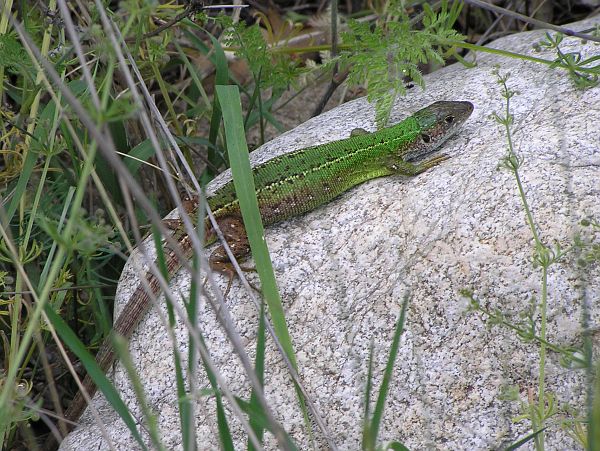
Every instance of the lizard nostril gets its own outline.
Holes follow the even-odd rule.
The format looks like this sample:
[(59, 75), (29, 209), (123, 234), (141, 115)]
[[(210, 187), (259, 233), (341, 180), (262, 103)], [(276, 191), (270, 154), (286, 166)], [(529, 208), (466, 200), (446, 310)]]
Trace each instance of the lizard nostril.
[(429, 143), (431, 142), (431, 136), (427, 134), (421, 134), (421, 138), (423, 142), (428, 144)]

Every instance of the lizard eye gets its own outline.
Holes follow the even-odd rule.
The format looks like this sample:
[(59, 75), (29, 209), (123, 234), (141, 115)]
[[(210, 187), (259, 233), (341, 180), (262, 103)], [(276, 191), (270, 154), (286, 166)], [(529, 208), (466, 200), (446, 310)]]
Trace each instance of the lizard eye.
[(445, 117), (444, 121), (448, 124), (452, 124), (454, 121), (455, 117), (453, 115), (449, 115)]
[(421, 138), (423, 142), (427, 144), (431, 142), (431, 138), (430, 135), (425, 134), (421, 134)]

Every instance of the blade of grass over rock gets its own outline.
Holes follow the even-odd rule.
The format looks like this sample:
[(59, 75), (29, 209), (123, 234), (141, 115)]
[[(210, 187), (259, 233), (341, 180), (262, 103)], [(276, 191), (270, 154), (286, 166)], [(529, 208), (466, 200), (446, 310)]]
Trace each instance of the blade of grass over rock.
[(241, 103), (237, 86), (225, 86), (219, 85), (216, 90), (223, 114), (223, 119), (227, 144), (234, 184), (239, 201), (241, 211), (252, 252), (261, 283), (263, 295), (267, 303), (275, 332), (287, 356), (295, 368), (297, 367), (290, 335), (286, 325), (284, 313), (270, 258), (264, 237), (264, 229), (261, 218), (255, 191), (255, 187), (250, 164), (242, 119)]
[[(184, 450), (190, 450), (194, 449), (197, 442), (197, 437), (194, 418), (194, 405), (191, 396), (187, 396), (183, 372), (180, 359), (178, 357), (178, 353), (174, 351), (177, 375), (177, 383), (178, 403), (180, 411), (180, 424), (182, 435), (182, 444)], [(193, 328), (199, 331), (198, 324), (198, 307), (199, 287), (194, 278), (192, 278), (189, 297), (188, 301), (185, 306), (188, 317)], [(196, 389), (197, 371), (197, 363), (198, 351), (191, 333), (189, 335), (189, 341), (187, 371), (190, 379), (189, 384), (189, 392), (194, 393)], [(192, 263), (193, 272), (200, 273), (200, 259), (195, 252)], [(200, 203), (200, 207), (198, 213), (198, 221), (201, 221), (202, 213), (204, 210), (204, 200), (201, 196)], [(199, 236), (200, 242), (204, 242), (204, 227), (197, 227), (197, 233)]]
[[(371, 450), (375, 450), (378, 433), (383, 417), (383, 413), (389, 390), (391, 379), (393, 374), (393, 370), (399, 347), (400, 338), (404, 330), (404, 325), (406, 318), (406, 310), (410, 299), (407, 294), (402, 304), (399, 318), (397, 323), (386, 366), (372, 418), (368, 427), (370, 432), (367, 435), (369, 442), (363, 444), (363, 449)], [(364, 422), (368, 422), (367, 417)]]
[[(252, 417), (255, 424), (262, 428), (270, 431), (274, 434), (277, 432), (272, 429), (272, 424), (265, 415), (263, 409), (255, 409), (256, 406), (240, 398), (236, 398), (236, 400), (241, 409), (248, 414), (251, 419)], [(284, 435), (286, 449), (292, 451), (298, 450), (292, 439), (288, 433), (284, 431), (285, 437)]]
[(525, 444), (531, 441), (546, 429), (546, 427), (543, 428), (532, 433), (519, 440), (508, 447), (503, 451), (511, 451), (515, 450), (519, 448)]
[[(215, 397), (217, 425), (221, 449), (225, 451), (234, 451), (233, 439), (228, 422), (223, 400), (223, 396), (218, 384), (217, 379), (209, 364), (202, 353), (198, 353), (197, 346), (190, 333), (188, 356), (188, 369), (190, 381), (197, 376), (195, 363), (199, 354), (211, 388), (209, 395)], [(187, 409), (188, 418), (182, 418), (182, 432), (184, 436), (184, 449), (194, 449), (195, 442), (192, 437), (196, 440), (193, 411), (194, 403), (194, 396), (187, 396), (184, 390), (177, 390), (180, 397), (179, 404), (181, 409)], [(198, 292), (200, 288), (197, 283), (192, 282), (189, 301), (185, 307), (190, 321), (196, 329), (200, 347), (207, 348), (206, 342), (198, 324)], [(205, 197), (201, 195), (197, 221), (201, 223), (205, 209)], [(193, 264), (194, 271), (201, 272), (199, 255), (194, 255)], [(204, 228), (200, 227), (197, 230), (200, 242), (204, 242)], [(192, 381), (189, 390), (197, 390)], [(190, 439), (185, 439), (188, 434)]]
[[(265, 352), (265, 340), (266, 336), (265, 332), (265, 313), (264, 304), (262, 302), (257, 335), (255, 366), (255, 371), (261, 386), (264, 386), (264, 374)], [(260, 442), (262, 442), (264, 435), (264, 428), (252, 415), (249, 419), (251, 426)], [(255, 390), (253, 389), (250, 399), (250, 408), (259, 409), (261, 404), (258, 401)], [(248, 440), (247, 449), (250, 451), (254, 451), (255, 448), (250, 440)]]
[[(212, 389), (211, 396), (215, 396), (217, 425), (221, 448), (225, 451), (234, 451), (233, 439), (228, 422), (221, 392), (215, 375), (202, 355), (198, 353), (197, 348), (190, 333), (188, 356), (188, 372), (190, 379), (190, 390), (197, 390), (191, 379), (197, 377), (196, 364), (198, 354), (202, 360), (203, 366)], [(182, 386), (178, 391), (180, 398), (179, 403), (182, 414), (181, 422), (182, 428), (184, 449), (193, 449), (197, 440), (194, 424), (194, 396), (187, 396), (183, 384), (183, 374), (181, 380)], [(202, 347), (207, 348), (206, 343), (198, 325), (198, 294), (200, 287), (192, 280), (189, 301), (185, 307), (191, 324), (195, 327)], [(196, 220), (201, 223), (205, 209), (205, 198), (201, 195), (200, 206)], [(193, 264), (194, 271), (201, 272), (199, 255), (194, 255)], [(200, 227), (197, 229), (199, 241), (204, 243), (204, 228)]]
[[(240, 98), (237, 86), (217, 86), (216, 90), (223, 113), (224, 125), (234, 184), (240, 202), (240, 206), (255, 265), (260, 278), (263, 297), (266, 301), (277, 338), (287, 358), (294, 371), (298, 369), (291, 339), (286, 323), (280, 296), (277, 286), (272, 265), (264, 237), (264, 230), (260, 215), (244, 132)], [(307, 433), (312, 436), (312, 426), (302, 389), (295, 381), (295, 386)]]
[[(190, 443), (195, 443), (195, 429), (189, 425), (193, 424), (193, 405), (186, 393), (186, 388), (184, 378), (184, 372), (179, 353), (174, 350), (173, 355), (174, 361), (176, 386), (178, 397), (179, 416), (183, 439), (183, 449), (187, 450), (192, 448)], [(154, 240), (154, 244), (157, 251), (156, 261), (165, 280), (169, 280), (166, 258), (162, 244), (162, 237), (160, 231), (157, 227), (153, 226), (152, 233)], [(169, 327), (174, 328), (176, 325), (176, 319), (174, 310), (172, 304), (172, 299), (166, 299), (166, 306), (169, 323)], [(190, 298), (194, 296), (196, 285), (193, 278), (190, 293)], [(194, 345), (190, 338), (190, 348)], [(165, 297), (168, 298), (169, 293), (165, 292)], [(190, 358), (190, 362), (194, 361)], [(188, 309), (190, 308), (188, 302)]]
[[(227, 86), (218, 85), (216, 91), (223, 117), (227, 147), (235, 189), (240, 203), (240, 207), (258, 274), (261, 282), (262, 292), (268, 306), (275, 333), (284, 351), (292, 366), (297, 369), (296, 361), (290, 334), (288, 330), (280, 297), (269, 253), (264, 237), (264, 229), (260, 214), (244, 131), (241, 103), (238, 87), (233, 85)], [(302, 395), (296, 386), (299, 400), (304, 416), (307, 415)], [(287, 433), (285, 438), (288, 449), (296, 449)], [(266, 427), (256, 423), (255, 415), (251, 415), (253, 429)]]
[(371, 395), (373, 375), (373, 347), (374, 349), (373, 339), (371, 339), (369, 349), (368, 367), (366, 384), (365, 391), (365, 399), (363, 412), (364, 424), (362, 434), (362, 438), (363, 450), (366, 443), (370, 443), (375, 441), (370, 438), (371, 434), (371, 430), (370, 425), (368, 420), (370, 416)]
[[(222, 450), (230, 451), (234, 451), (233, 438), (228, 423), (223, 401), (223, 397), (219, 388), (217, 380), (207, 361), (201, 355), (203, 366), (212, 389), (210, 394), (215, 397), (218, 431)], [(206, 348), (206, 343), (203, 335), (198, 330), (198, 334), (201, 345)]]
[(127, 374), (137, 399), (140, 409), (139, 417), (143, 418), (144, 428), (151, 442), (151, 449), (157, 451), (166, 451), (165, 447), (162, 443), (158, 427), (157, 414), (151, 408), (148, 403), (141, 380), (140, 375), (136, 372), (135, 367), (128, 350), (128, 340), (122, 336), (116, 334), (112, 337), (114, 350)]

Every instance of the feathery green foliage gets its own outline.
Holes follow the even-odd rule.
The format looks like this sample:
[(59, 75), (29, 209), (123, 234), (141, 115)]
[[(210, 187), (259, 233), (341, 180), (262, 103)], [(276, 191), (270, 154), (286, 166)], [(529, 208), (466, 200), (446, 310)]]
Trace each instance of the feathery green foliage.
[(572, 81), (575, 87), (579, 89), (585, 89), (597, 86), (600, 81), (600, 64), (593, 65), (591, 64), (600, 61), (600, 55), (596, 55), (589, 58), (584, 58), (580, 52), (563, 52), (560, 46), (565, 36), (561, 33), (551, 34), (546, 31), (546, 38), (538, 43), (539, 47), (557, 51), (557, 57), (551, 65), (550, 68), (561, 68), (567, 70)]
[(33, 66), (29, 58), (28, 58), (25, 50), (19, 41), (11, 34), (7, 34), (3, 35), (0, 35), (0, 63), (5, 69), (11, 73), (16, 74), (21, 71), (25, 75), (29, 73), (33, 70)]
[(289, 55), (281, 52), (275, 52), (263, 36), (258, 22), (250, 26), (242, 22), (235, 23), (227, 16), (221, 16), (217, 19), (226, 31), (225, 44), (235, 49), (235, 54), (246, 61), (256, 82), (262, 90), (272, 88), (279, 92), (282, 89), (295, 82), (300, 74), (304, 71), (297, 61), (292, 60)]
[(426, 2), (424, 8), (423, 30), (414, 30), (404, 8), (403, 2), (395, 1), (390, 3), (387, 15), (374, 27), (365, 22), (361, 23), (354, 20), (348, 21), (349, 31), (342, 33), (343, 42), (347, 47), (340, 53), (340, 62), (350, 70), (349, 82), (355, 84), (366, 84), (368, 91), (368, 100), (376, 104), (376, 119), (379, 129), (387, 124), (395, 100), (406, 93), (405, 78), (424, 88), (424, 80), (418, 65), (430, 63), (444, 65), (444, 50), (463, 41), (464, 37), (451, 28), (461, 10), (461, 3), (455, 1), (448, 11), (447, 1), (442, 2), (441, 12), (435, 13)]

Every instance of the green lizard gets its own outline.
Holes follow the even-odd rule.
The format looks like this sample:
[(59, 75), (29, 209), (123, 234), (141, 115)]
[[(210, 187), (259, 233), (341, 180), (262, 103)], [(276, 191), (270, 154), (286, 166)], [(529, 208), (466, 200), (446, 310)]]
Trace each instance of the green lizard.
[[(444, 154), (425, 159), (450, 137), (454, 135), (473, 111), (473, 104), (465, 101), (440, 101), (430, 105), (397, 124), (373, 133), (365, 133), (342, 140), (296, 150), (274, 158), (254, 167), (253, 171), (259, 207), (264, 225), (269, 225), (302, 214), (328, 202), (352, 187), (371, 179), (389, 175), (416, 176), (450, 157)], [(250, 249), (233, 184), (230, 180), (206, 200), (235, 258), (242, 259), (249, 255)], [(113, 326), (113, 332), (129, 339), (133, 331), (152, 303), (151, 299), (160, 292), (160, 285), (157, 277), (150, 270), (145, 276), (147, 283), (139, 285)], [(174, 275), (182, 266), (180, 255), (191, 258), (193, 249), (191, 240), (180, 222), (176, 222), (174, 236), (180, 247), (180, 253), (170, 253), (165, 260), (169, 276)], [(232, 275), (232, 267), (222, 245), (210, 254), (209, 261), (212, 269)], [(106, 339), (95, 359), (105, 373), (116, 359), (110, 339)], [(75, 423), (87, 405), (81, 393), (77, 393), (65, 415), (67, 420)], [(209, 221), (205, 219), (205, 245), (213, 244), (218, 238)], [(87, 374), (82, 384), (91, 398), (97, 387)], [(197, 218), (197, 201), (188, 201), (185, 206), (191, 217)]]

